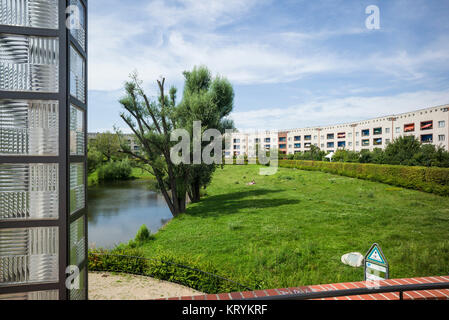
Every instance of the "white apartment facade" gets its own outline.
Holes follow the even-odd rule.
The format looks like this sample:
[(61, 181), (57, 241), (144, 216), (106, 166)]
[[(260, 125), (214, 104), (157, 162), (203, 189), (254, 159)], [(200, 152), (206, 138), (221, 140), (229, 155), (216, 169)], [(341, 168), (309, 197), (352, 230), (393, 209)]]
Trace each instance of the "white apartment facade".
[(326, 126), (321, 126), (278, 131), (277, 130), (251, 133), (232, 133), (230, 139), (231, 143), (226, 143), (225, 152), (226, 157), (242, 155), (255, 156), (256, 143), (266, 149), (275, 147), (284, 153), (289, 154), (308, 151), (314, 145), (327, 152), (333, 152), (339, 149), (343, 149), (352, 151), (371, 150), (378, 148), (384, 149), (391, 141), (400, 136), (413, 135), (423, 143), (430, 143), (438, 146), (440, 145), (449, 150), (448, 140), (449, 136), (449, 104), (405, 113), (375, 118), (362, 121)]

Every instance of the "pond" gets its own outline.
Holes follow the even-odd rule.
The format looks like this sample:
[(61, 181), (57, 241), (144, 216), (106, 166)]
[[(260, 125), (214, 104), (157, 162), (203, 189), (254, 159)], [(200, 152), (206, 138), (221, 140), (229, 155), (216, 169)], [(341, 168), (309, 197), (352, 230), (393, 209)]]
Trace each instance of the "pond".
[(149, 189), (149, 183), (144, 180), (131, 180), (127, 181), (111, 182), (89, 187), (88, 192), (88, 233), (89, 247), (105, 248), (109, 249), (122, 242), (127, 242), (134, 237), (141, 225), (145, 224), (152, 233), (158, 232), (156, 231), (173, 217), (162, 195)]

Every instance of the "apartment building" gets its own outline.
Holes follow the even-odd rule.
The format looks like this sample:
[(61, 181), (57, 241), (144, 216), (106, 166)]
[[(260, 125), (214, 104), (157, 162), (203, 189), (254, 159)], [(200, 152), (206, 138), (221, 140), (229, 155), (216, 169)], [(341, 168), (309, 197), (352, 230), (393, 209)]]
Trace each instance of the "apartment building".
[(429, 143), (449, 149), (448, 139), (449, 135), (449, 105), (444, 105), (419, 110), (360, 121), (326, 126), (321, 126), (278, 131), (277, 130), (251, 133), (233, 133), (230, 138), (234, 143), (226, 145), (225, 156), (242, 155), (255, 156), (256, 143), (265, 149), (276, 148), (284, 154), (291, 154), (308, 151), (313, 145), (327, 152), (333, 152), (339, 149), (344, 149), (352, 151), (371, 150), (375, 148), (384, 148), (397, 137), (402, 136), (413, 135), (423, 143)]

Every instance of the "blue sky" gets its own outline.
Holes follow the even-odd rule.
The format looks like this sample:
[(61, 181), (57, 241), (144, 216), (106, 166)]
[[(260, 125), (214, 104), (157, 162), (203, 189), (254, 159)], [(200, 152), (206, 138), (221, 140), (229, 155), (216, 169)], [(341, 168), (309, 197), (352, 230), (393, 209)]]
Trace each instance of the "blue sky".
[[(353, 121), (449, 103), (449, 1), (433, 0), (357, 0), (237, 1), (159, 0), (155, 1), (131, 0), (97, 0), (89, 2), (89, 131), (107, 131), (115, 125), (127, 131), (119, 116), (121, 108), (117, 100), (123, 95), (123, 84), (133, 70), (137, 70), (150, 96), (157, 96), (156, 79), (164, 76), (168, 84), (174, 85), (182, 92), (182, 71), (191, 69), (196, 65), (207, 65), (213, 73), (227, 77), (234, 86), (235, 94), (233, 117), (237, 128), (242, 130), (285, 129)], [(368, 30), (365, 25), (366, 18), (365, 7), (376, 4), (380, 10), (380, 30)]]

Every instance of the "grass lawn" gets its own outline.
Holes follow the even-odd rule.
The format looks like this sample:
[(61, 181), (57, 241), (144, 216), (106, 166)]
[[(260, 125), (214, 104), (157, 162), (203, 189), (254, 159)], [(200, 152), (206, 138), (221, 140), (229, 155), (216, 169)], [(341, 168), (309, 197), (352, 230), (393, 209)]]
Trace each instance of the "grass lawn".
[[(155, 235), (155, 239), (144, 245), (145, 254), (150, 257), (158, 249), (211, 262), (220, 270), (221, 274), (251, 286), (256, 283), (263, 288), (268, 288), (363, 280), (363, 268), (355, 268), (341, 264), (340, 258), (343, 254), (354, 251), (365, 254), (373, 242), (379, 243), (390, 265), (390, 278), (449, 274), (449, 198), (390, 186), (384, 184), (344, 177), (323, 173), (280, 168), (277, 174), (270, 176), (258, 176), (258, 166), (235, 166), (217, 170), (207, 191), (208, 195), (199, 203), (189, 205), (186, 213), (172, 220)], [(250, 186), (245, 184), (253, 179), (257, 184)]]

